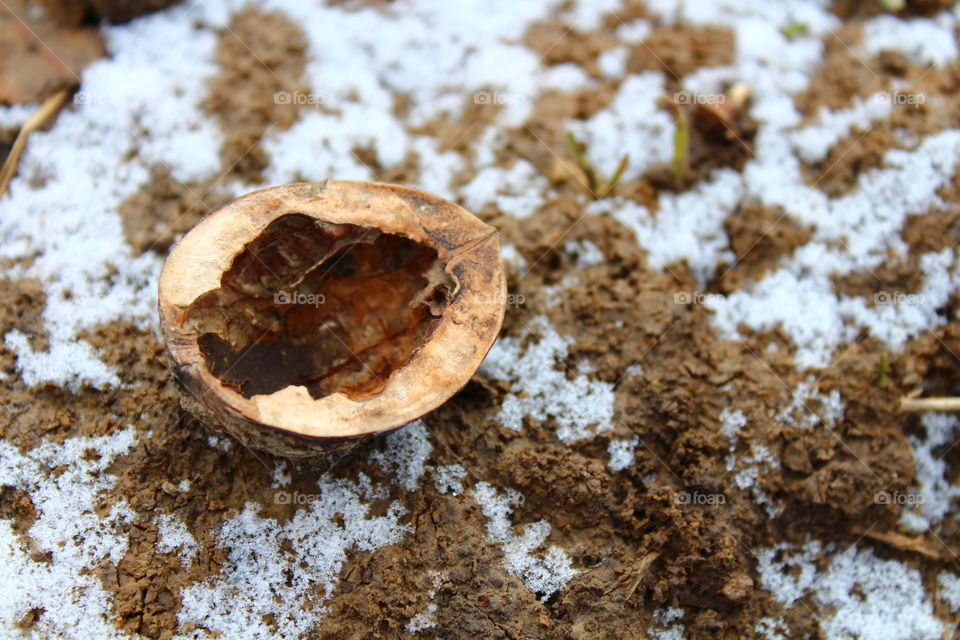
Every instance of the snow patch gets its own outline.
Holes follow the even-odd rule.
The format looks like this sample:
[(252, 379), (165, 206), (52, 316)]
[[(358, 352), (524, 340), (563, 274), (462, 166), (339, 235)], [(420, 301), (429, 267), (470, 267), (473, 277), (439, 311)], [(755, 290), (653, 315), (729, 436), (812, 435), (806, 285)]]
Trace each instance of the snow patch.
[(402, 486), (411, 491), (416, 489), (419, 480), (426, 468), (426, 462), (432, 451), (427, 430), (421, 421), (417, 420), (386, 435), (386, 446), (384, 452), (376, 451), (370, 454), (370, 460), (378, 465), (386, 474), (390, 475)]
[(958, 420), (955, 415), (933, 412), (927, 412), (922, 415), (921, 422), (926, 432), (923, 438), (911, 435), (908, 438), (912, 447), (915, 464), (915, 480), (919, 488), (915, 505), (905, 505), (901, 515), (901, 524), (913, 531), (922, 532), (937, 524), (951, 509), (955, 501), (960, 495), (960, 486), (951, 483), (946, 476), (947, 464), (937, 452), (954, 442), (957, 434)]
[(608, 465), (612, 472), (617, 472), (625, 470), (634, 464), (635, 460), (635, 452), (636, 448), (639, 443), (639, 437), (636, 436), (631, 439), (611, 440), (608, 446), (608, 453), (610, 457)]
[[(412, 528), (398, 522), (406, 511), (398, 502), (390, 503), (383, 516), (373, 516), (366, 501), (380, 496), (363, 475), (359, 483), (323, 478), (318, 482), (320, 498), (297, 512), (291, 520), (283, 524), (259, 515), (260, 506), (249, 502), (240, 514), (224, 522), (219, 530), (219, 544), (228, 550), (222, 574), (189, 586), (181, 591), (182, 607), (177, 616), (180, 625), (195, 624), (226, 637), (245, 639), (303, 636), (315, 626), (323, 612), (323, 603), (334, 591), (340, 569), (351, 550), (373, 551), (400, 541)], [(208, 637), (198, 631), (193, 637)], [(275, 629), (265, 619), (269, 615)]]
[(459, 464), (437, 466), (433, 471), (433, 480), (436, 487), (437, 491), (443, 494), (458, 495), (462, 494), (464, 490), (464, 486), (463, 482), (467, 475), (467, 470), (463, 465)]
[(524, 347), (524, 338), (506, 337), (498, 339), (480, 369), (491, 378), (511, 383), (511, 390), (502, 403), (498, 419), (507, 428), (521, 430), (525, 416), (541, 422), (551, 419), (557, 424), (556, 436), (566, 444), (592, 437), (612, 428), (614, 395), (612, 384), (591, 379), (587, 373), (579, 372), (569, 378), (560, 368), (573, 341), (558, 334), (549, 324), (548, 320), (541, 316), (529, 322), (529, 333), (539, 333), (539, 339)]
[[(935, 617), (932, 602), (926, 594), (919, 572), (897, 561), (880, 559), (869, 549), (858, 549), (855, 545), (834, 554), (831, 548), (823, 549), (818, 541), (810, 541), (797, 550), (783, 544), (757, 553), (761, 584), (782, 604), (789, 607), (806, 594), (819, 609), (822, 632), (828, 638), (839, 640), (855, 640), (878, 637), (899, 640), (941, 637), (945, 625)], [(818, 573), (816, 559), (822, 553), (828, 553), (829, 564), (826, 570)]]
[(885, 51), (892, 51), (901, 53), (916, 64), (941, 68), (958, 58), (958, 51), (954, 24), (947, 25), (925, 18), (902, 19), (889, 15), (879, 15), (864, 21), (860, 48), (864, 55), (870, 59)]
[[(0, 441), (0, 475), (4, 483), (25, 492), (36, 510), (37, 519), (26, 532), (29, 544), (16, 534), (9, 520), (0, 521), (0, 604), (0, 634), (17, 634), (15, 623), (33, 608), (43, 609), (32, 630), (38, 637), (95, 638), (114, 638), (120, 635), (115, 626), (111, 595), (104, 590), (93, 570), (105, 563), (117, 564), (127, 551), (127, 538), (122, 528), (134, 520), (136, 514), (123, 502), (115, 503), (105, 516), (98, 515), (97, 511), (103, 493), (115, 485), (116, 477), (105, 471), (115, 459), (131, 450), (135, 443), (134, 430), (129, 427), (112, 435), (92, 438), (81, 437), (68, 439), (61, 444), (46, 442), (23, 454), (6, 442)], [(35, 561), (33, 556), (49, 555), (49, 561)]]
[(487, 482), (479, 482), (472, 493), (487, 519), (487, 537), (490, 542), (502, 545), (507, 571), (521, 579), (527, 588), (541, 596), (541, 601), (545, 602), (557, 591), (563, 588), (570, 579), (578, 573), (566, 552), (557, 546), (551, 545), (537, 555), (533, 553), (542, 548), (551, 530), (551, 526), (545, 519), (524, 525), (520, 534), (514, 533), (510, 520), (514, 507), (522, 501), (522, 497), (516, 490), (508, 489), (502, 494)]
[(548, 189), (548, 183), (532, 164), (522, 159), (517, 159), (509, 169), (497, 166), (483, 167), (471, 181), (460, 189), (468, 209), (476, 211), (491, 203), (495, 205), (499, 211), (520, 219), (528, 218), (544, 204), (543, 193)]
[(162, 514), (157, 517), (156, 522), (158, 529), (158, 536), (157, 548), (162, 553), (170, 553), (176, 551), (183, 566), (188, 570), (199, 550), (198, 544), (181, 519), (175, 515), (167, 514)]

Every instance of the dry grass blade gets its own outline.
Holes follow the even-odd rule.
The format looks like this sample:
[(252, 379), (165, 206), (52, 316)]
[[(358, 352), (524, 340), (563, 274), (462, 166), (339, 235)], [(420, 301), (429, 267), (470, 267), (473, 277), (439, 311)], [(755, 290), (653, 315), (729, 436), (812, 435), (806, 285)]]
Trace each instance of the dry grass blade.
[(937, 560), (942, 560), (943, 556), (939, 549), (927, 540), (921, 537), (916, 538), (893, 532), (867, 531), (864, 536), (878, 541), (900, 550), (918, 553), (926, 557)]
[(629, 164), (629, 155), (623, 155), (616, 171), (604, 188), (601, 191), (598, 195), (598, 199), (603, 199), (611, 195), (623, 175)]
[(587, 185), (591, 193), (595, 193), (597, 186), (597, 178), (595, 169), (586, 154), (585, 146), (582, 142), (578, 141), (572, 132), (568, 132), (567, 139), (577, 164), (583, 173), (587, 181)]
[(22, 127), (17, 136), (6, 160), (0, 170), (0, 196), (5, 194), (19, 163), (20, 158), (25, 147), (28, 135), (43, 126), (49, 118), (58, 112), (69, 95), (71, 90), (63, 89), (47, 98), (39, 108), (27, 121)]
[(647, 575), (649, 569), (655, 560), (659, 557), (659, 553), (652, 551), (643, 556), (637, 564), (636, 575), (634, 579), (626, 591), (625, 598), (628, 599), (634, 594), (643, 578)]

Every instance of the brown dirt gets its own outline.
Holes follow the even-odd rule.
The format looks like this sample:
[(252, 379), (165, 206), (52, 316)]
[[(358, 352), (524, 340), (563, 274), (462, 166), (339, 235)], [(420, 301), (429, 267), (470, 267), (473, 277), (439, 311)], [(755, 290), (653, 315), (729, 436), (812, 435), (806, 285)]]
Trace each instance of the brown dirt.
[(114, 23), (120, 23), (129, 21), (139, 16), (171, 6), (180, 0), (36, 0), (37, 4), (44, 7), (52, 17), (66, 24), (75, 25), (85, 22), (95, 23), (102, 19), (106, 19)]
[(756, 204), (750, 204), (740, 207), (727, 218), (724, 228), (730, 240), (730, 247), (736, 257), (735, 262), (729, 266), (721, 265), (718, 270), (719, 277), (715, 286), (718, 291), (725, 294), (741, 288), (747, 283), (755, 282), (777, 266), (782, 259), (789, 257), (793, 250), (807, 241), (811, 235), (809, 230), (798, 226), (780, 210), (771, 210)]
[(901, 17), (920, 16), (931, 16), (953, 5), (953, 0), (906, 0), (903, 9), (895, 13), (887, 11), (880, 2), (864, 2), (860, 0), (834, 0), (831, 6), (831, 11), (843, 19), (864, 18), (885, 13)]
[(566, 63), (574, 63), (581, 67), (592, 77), (598, 77), (602, 75), (597, 64), (597, 58), (605, 50), (617, 43), (610, 33), (604, 30), (588, 33), (581, 33), (571, 29), (562, 23), (535, 23), (525, 34), (524, 44), (539, 56), (542, 64), (548, 66)]
[[(470, 486), (481, 478), (522, 491), (527, 500), (513, 515), (518, 525), (546, 517), (553, 526), (550, 542), (566, 548), (581, 573), (545, 604), (504, 569), (502, 549), (485, 541), (485, 519), (472, 497), (440, 495), (427, 480), (415, 492), (394, 486), (390, 497), (403, 503), (414, 532), (399, 544), (349, 556), (314, 638), (402, 638), (404, 626), (432, 600), (437, 622), (421, 638), (640, 638), (660, 606), (681, 606), (689, 639), (752, 637), (757, 619), (783, 612), (757, 584), (755, 548), (807, 536), (850, 545), (869, 527), (896, 528), (894, 509), (871, 501), (875, 490), (905, 491), (915, 468), (906, 435), (918, 425), (895, 411), (899, 396), (923, 385), (925, 394), (956, 393), (960, 329), (956, 321), (910, 342), (900, 355), (891, 355), (888, 387), (876, 385), (877, 365), (886, 348), (867, 336), (836, 354), (835, 365), (814, 385), (821, 393), (839, 390), (847, 409), (836, 425), (786, 426), (776, 418), (804, 378), (795, 368), (788, 339), (778, 329), (727, 342), (714, 336), (705, 306), (676, 304), (673, 293), (697, 288), (685, 264), (651, 270), (631, 231), (608, 215), (584, 216), (576, 180), (553, 178), (554, 196), (535, 216), (520, 222), (493, 208), (482, 212), (533, 268), (510, 274), (510, 289), (526, 301), (508, 312), (503, 335), (521, 336), (539, 314), (573, 343), (561, 369), (591, 362), (594, 378), (614, 384), (616, 417), (612, 432), (567, 447), (558, 441), (552, 423), (528, 420), (522, 433), (496, 427), (496, 411), (509, 389), (480, 375), (425, 421), (434, 447), (429, 464), (464, 464)], [(117, 627), (161, 639), (190, 630), (176, 627), (182, 588), (221, 573), (227, 551), (218, 545), (216, 529), (252, 501), (267, 516), (286, 523), (298, 507), (274, 503), (271, 477), (277, 458), (234, 444), (228, 451), (209, 444), (206, 430), (182, 411), (156, 335), (126, 323), (113, 323), (80, 336), (123, 375), (125, 388), (71, 393), (55, 387), (28, 388), (16, 374), (13, 355), (0, 343), (0, 363), (8, 376), (0, 382), (0, 437), (23, 450), (76, 435), (102, 435), (133, 424), (141, 442), (109, 469), (119, 479), (100, 507), (123, 501), (138, 514), (127, 532), (129, 548), (116, 567), (106, 562), (96, 573), (111, 595)], [(224, 129), (223, 170), (245, 180), (259, 179), (268, 160), (256, 142), (271, 126), (290, 127), (297, 108), (273, 103), (274, 92), (301, 90), (305, 46), (298, 28), (279, 15), (248, 11), (230, 25), (254, 52), (225, 31), (218, 46), (221, 74), (212, 82), (207, 107)], [(126, 237), (136, 252), (165, 251), (173, 240), (223, 199), (214, 183), (183, 186), (158, 167), (148, 185), (121, 207)], [(748, 287), (809, 239), (810, 231), (760, 205), (745, 205), (729, 216), (724, 225), (737, 264), (720, 266), (709, 290), (725, 293)], [(540, 96), (528, 125), (511, 132), (501, 159), (526, 158), (548, 177), (564, 144), (564, 119), (588, 117), (609, 103), (617, 85), (602, 82), (595, 91)], [(678, 75), (731, 62), (733, 37), (723, 29), (661, 28), (630, 54), (630, 70), (659, 69)], [(837, 291), (860, 296), (886, 288), (909, 293), (919, 286), (918, 255), (956, 243), (958, 213), (943, 211), (910, 217), (902, 234), (911, 249), (908, 261), (839, 280)], [(828, 58), (810, 91), (798, 97), (798, 108), (809, 118), (821, 104), (837, 109), (876, 89), (872, 73), (827, 40)], [(36, 281), (0, 280), (0, 335), (15, 328), (29, 335), (34, 349), (47, 349), (42, 288)], [(841, 158), (850, 140), (839, 142), (824, 165), (833, 167), (818, 187), (836, 195), (848, 191), (859, 172), (875, 166), (892, 141), (886, 124)], [(524, 41), (551, 63), (574, 61), (591, 70), (610, 33), (558, 35), (558, 24), (534, 26)], [(388, 479), (367, 457), (385, 442), (372, 437), (343, 459), (296, 468), (290, 489), (310, 493), (326, 472), (354, 480), (361, 472), (378, 482)], [(444, 147), (466, 155), (496, 110), (470, 101), (461, 122), (430, 122), (421, 132), (437, 136)], [(745, 148), (695, 128), (691, 182), (718, 165), (739, 169), (749, 156)], [(749, 456), (751, 443), (769, 448), (778, 463), (759, 472), (759, 493), (784, 511), (774, 519), (725, 467), (726, 455)], [(178, 514), (198, 543), (199, 553), (188, 570), (174, 555), (156, 551), (157, 514)], [(24, 532), (36, 516), (23, 493), (0, 484), (0, 515)], [(668, 185), (656, 171), (620, 187), (619, 193), (650, 206)], [(735, 397), (749, 419), (732, 451), (719, 432), (719, 416)], [(932, 107), (894, 116), (914, 133), (953, 125), (951, 117)], [(610, 439), (639, 437), (634, 466), (617, 474), (606, 467)], [(877, 552), (917, 567), (929, 582), (945, 565), (873, 540)], [(603, 263), (580, 269), (563, 249), (565, 241), (591, 240), (604, 255)], [(543, 289), (574, 272), (581, 278), (555, 306), (547, 306)], [(953, 96), (955, 69), (928, 75), (930, 90)], [(788, 619), (795, 637), (816, 637), (819, 629), (795, 610)], [(688, 504), (678, 496), (697, 492), (725, 497), (721, 504)], [(960, 530), (951, 524), (938, 534), (947, 546), (960, 547)], [(375, 167), (393, 177), (415, 175), (410, 158), (401, 167)], [(880, 60), (875, 73), (891, 75), (895, 61)], [(956, 184), (941, 195), (950, 203), (960, 202)], [(854, 11), (851, 3), (836, 3), (836, 12)], [(956, 469), (960, 449), (945, 458)], [(637, 3), (622, 16), (643, 15)]]
[(209, 212), (228, 202), (217, 181), (185, 184), (173, 177), (168, 170), (162, 167), (153, 167), (147, 184), (121, 204), (118, 208), (127, 240), (137, 255), (150, 250), (164, 255), (176, 239), (191, 228)]
[(81, 71), (89, 64), (105, 54), (103, 37), (95, 27), (66, 27), (51, 17), (33, 15), (28, 0), (9, 0), (0, 14), (0, 104), (38, 103), (58, 90), (78, 85)]
[[(941, 69), (911, 63), (899, 53), (885, 52), (870, 60), (865, 60), (852, 51), (860, 39), (858, 23), (850, 23), (823, 38), (826, 53), (823, 63), (806, 90), (795, 97), (795, 104), (807, 120), (814, 120), (819, 108), (842, 109), (851, 107), (854, 99), (867, 99), (880, 92), (899, 96), (892, 108), (892, 116), (862, 129), (856, 129), (835, 143), (825, 159), (816, 163), (803, 165), (805, 180), (831, 197), (842, 196), (855, 187), (859, 174), (870, 169), (881, 167), (884, 153), (893, 148), (910, 148), (909, 142), (960, 125), (960, 116), (951, 107), (960, 92), (960, 65), (953, 63)], [(903, 82), (903, 89), (891, 91), (891, 78)]]
[(883, 154), (894, 145), (890, 124), (883, 122), (864, 131), (857, 129), (837, 142), (822, 161), (812, 164), (805, 164), (803, 168), (807, 182), (816, 187), (832, 198), (841, 196), (853, 189), (860, 174), (865, 171), (882, 166)]
[(627, 62), (628, 72), (637, 73), (647, 70), (659, 70), (664, 72), (669, 80), (676, 80), (702, 67), (720, 66), (732, 63), (733, 36), (728, 30), (710, 27), (696, 28), (683, 24), (659, 29), (643, 42), (633, 47)]
[(207, 110), (219, 120), (227, 137), (221, 152), (222, 161), (227, 173), (250, 182), (257, 182), (268, 161), (260, 143), (263, 136), (274, 130), (285, 130), (293, 124), (301, 107), (297, 100), (299, 96), (308, 97), (309, 91), (301, 79), (306, 61), (306, 41), (299, 27), (279, 13), (265, 13), (250, 9), (237, 16), (220, 36), (217, 51), (221, 72), (211, 83), (210, 94), (205, 104)]
[(821, 105), (831, 110), (835, 110), (849, 107), (854, 97), (863, 98), (885, 89), (886, 83), (882, 73), (856, 55), (854, 49), (861, 37), (860, 26), (856, 23), (846, 23), (838, 29), (823, 37), (824, 54), (820, 67), (811, 79), (807, 89), (799, 93), (795, 98), (795, 103), (799, 111), (806, 116), (813, 116)]
[[(34, 350), (44, 351), (49, 348), (48, 335), (42, 317), (43, 310), (46, 304), (42, 285), (39, 281), (31, 279), (11, 280), (5, 278), (0, 280), (0, 297), (5, 301), (0, 311), (0, 334), (5, 334), (12, 330), (18, 330), (27, 335)], [(0, 356), (4, 372), (12, 374), (13, 356), (4, 345), (0, 345)]]

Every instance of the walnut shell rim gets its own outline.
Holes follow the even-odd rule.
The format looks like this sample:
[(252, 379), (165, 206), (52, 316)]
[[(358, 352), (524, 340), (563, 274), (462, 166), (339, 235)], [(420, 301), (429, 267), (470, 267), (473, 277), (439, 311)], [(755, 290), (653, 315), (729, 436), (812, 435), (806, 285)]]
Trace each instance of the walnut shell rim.
[[(498, 336), (506, 308), (506, 278), (500, 253), (498, 232), (460, 206), (418, 189), (381, 183), (330, 180), (314, 183), (297, 183), (262, 189), (237, 198), (204, 218), (173, 247), (163, 267), (158, 286), (159, 314), (167, 353), (179, 384), (184, 388), (183, 406), (208, 426), (224, 430), (249, 445), (287, 455), (307, 455), (316, 448), (400, 427), (439, 407), (470, 380)], [(272, 393), (247, 398), (212, 374), (201, 352), (197, 332), (183, 325), (189, 307), (201, 296), (221, 286), (221, 278), (241, 251), (275, 220), (289, 214), (300, 214), (322, 221), (355, 225), (401, 236), (434, 249), (459, 286), (430, 334), (407, 363), (391, 372), (383, 389), (373, 397), (355, 401), (340, 392), (314, 399), (303, 386), (290, 385)]]

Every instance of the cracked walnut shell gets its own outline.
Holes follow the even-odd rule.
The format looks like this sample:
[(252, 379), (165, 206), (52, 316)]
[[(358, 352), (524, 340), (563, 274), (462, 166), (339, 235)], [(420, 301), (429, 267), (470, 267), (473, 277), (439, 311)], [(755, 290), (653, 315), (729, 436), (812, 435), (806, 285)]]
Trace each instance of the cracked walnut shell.
[(209, 215), (179, 241), (166, 260), (159, 282), (159, 311), (165, 343), (184, 407), (206, 425), (229, 433), (247, 445), (290, 457), (310, 456), (365, 435), (383, 432), (407, 424), (439, 406), (467, 383), (499, 334), (505, 309), (506, 287), (497, 231), (457, 205), (417, 189), (386, 184), (331, 180), (274, 187), (244, 195)]

